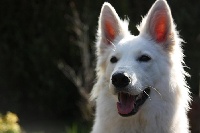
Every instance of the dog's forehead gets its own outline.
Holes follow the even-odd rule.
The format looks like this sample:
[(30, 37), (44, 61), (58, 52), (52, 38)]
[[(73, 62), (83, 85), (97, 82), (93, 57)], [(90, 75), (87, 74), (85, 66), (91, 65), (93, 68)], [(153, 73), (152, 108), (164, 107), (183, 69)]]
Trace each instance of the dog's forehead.
[(153, 48), (151, 43), (152, 43), (151, 41), (147, 41), (147, 40), (140, 36), (129, 36), (127, 37), (126, 37), (120, 40), (116, 48), (116, 49), (119, 53), (121, 50), (121, 52), (125, 51), (136, 52), (148, 51), (152, 49)]

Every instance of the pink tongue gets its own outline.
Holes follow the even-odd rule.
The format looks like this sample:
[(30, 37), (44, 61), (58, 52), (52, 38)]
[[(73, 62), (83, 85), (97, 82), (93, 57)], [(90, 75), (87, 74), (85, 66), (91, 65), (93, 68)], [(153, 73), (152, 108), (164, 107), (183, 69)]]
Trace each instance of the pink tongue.
[(124, 93), (120, 93), (119, 96), (120, 101), (116, 103), (118, 104), (117, 105), (118, 113), (123, 114), (127, 114), (131, 113), (131, 112), (134, 108), (134, 104), (135, 100), (134, 102), (134, 96), (129, 96), (129, 95)]

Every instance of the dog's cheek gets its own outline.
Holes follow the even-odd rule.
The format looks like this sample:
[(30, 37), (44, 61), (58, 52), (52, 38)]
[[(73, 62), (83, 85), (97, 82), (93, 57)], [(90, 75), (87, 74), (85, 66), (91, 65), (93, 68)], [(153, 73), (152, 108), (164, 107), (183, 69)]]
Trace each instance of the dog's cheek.
[[(150, 70), (151, 70), (149, 74), (150, 75), (152, 75), (148, 77), (151, 79), (153, 85), (158, 85), (156, 84), (160, 83), (163, 77), (168, 77), (169, 73), (169, 71), (166, 71), (169, 66), (169, 65), (161, 60), (161, 61), (155, 63), (151, 66)], [(159, 79), (158, 77), (159, 75)], [(153, 86), (155, 87), (157, 86)]]

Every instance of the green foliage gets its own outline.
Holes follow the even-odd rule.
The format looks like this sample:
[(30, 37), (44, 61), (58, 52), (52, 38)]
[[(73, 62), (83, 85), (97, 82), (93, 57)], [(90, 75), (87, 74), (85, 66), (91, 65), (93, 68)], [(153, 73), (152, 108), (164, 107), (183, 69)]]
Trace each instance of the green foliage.
[(0, 113), (0, 133), (21, 133), (21, 130), (19, 124), (16, 122), (18, 122), (18, 118), (16, 114), (9, 112), (8, 111), (6, 115), (1, 115)]
[(78, 128), (77, 124), (73, 124), (71, 128), (67, 128), (67, 129), (66, 133), (78, 133)]
[(66, 128), (66, 133), (89, 133), (90, 132), (89, 128), (86, 127), (88, 126), (82, 126), (84, 125), (80, 126), (80, 124), (74, 123), (73, 123), (71, 127)]

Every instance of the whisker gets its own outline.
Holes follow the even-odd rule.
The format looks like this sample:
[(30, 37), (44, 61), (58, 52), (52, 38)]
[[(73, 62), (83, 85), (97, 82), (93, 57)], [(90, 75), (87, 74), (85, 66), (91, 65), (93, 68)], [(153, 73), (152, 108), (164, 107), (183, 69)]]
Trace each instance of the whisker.
[(148, 93), (145, 92), (145, 89), (143, 92), (147, 95), (150, 100), (151, 100), (151, 98)]
[(111, 43), (111, 44), (115, 49), (115, 46), (113, 42), (111, 40), (107, 39), (107, 41)]
[(151, 98), (149, 94), (144, 91), (146, 90), (143, 90), (139, 88), (137, 88), (146, 94), (151, 101)]
[(163, 99), (162, 94), (155, 88), (151, 86), (148, 86), (153, 89), (159, 94), (162, 99)]

